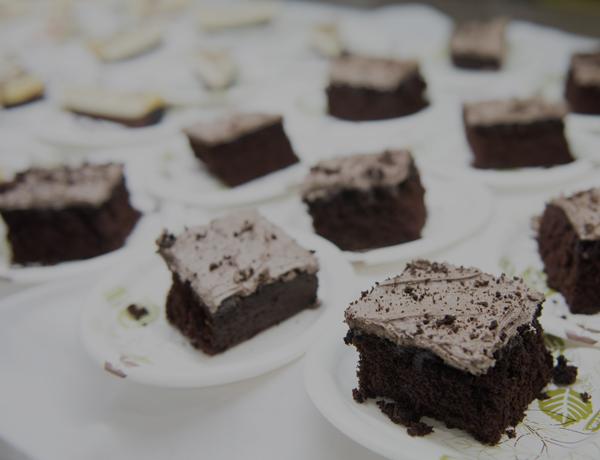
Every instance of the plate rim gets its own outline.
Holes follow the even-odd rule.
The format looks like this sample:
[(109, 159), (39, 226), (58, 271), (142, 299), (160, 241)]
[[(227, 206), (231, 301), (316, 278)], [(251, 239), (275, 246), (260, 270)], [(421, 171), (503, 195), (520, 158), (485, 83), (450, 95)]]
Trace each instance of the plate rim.
[[(335, 303), (321, 313), (320, 317), (296, 338), (294, 342), (284, 353), (278, 350), (262, 353), (258, 366), (254, 362), (238, 364), (232, 369), (220, 369), (216, 375), (190, 376), (176, 382), (168, 376), (139, 376), (135, 374), (127, 374), (127, 380), (149, 386), (172, 388), (199, 388), (222, 385), (252, 378), (272, 371), (299, 358), (308, 350), (314, 338), (323, 330), (334, 321), (338, 314), (337, 303), (345, 304), (350, 301), (353, 293), (345, 293), (338, 289), (334, 296)], [(132, 270), (155, 257), (154, 253), (125, 265), (118, 270), (100, 279), (93, 287), (83, 303), (79, 324), (79, 335), (90, 358), (98, 365), (104, 367), (109, 355), (98, 348), (108, 343), (105, 338), (95, 334), (90, 326), (90, 320), (98, 307), (93, 304), (102, 290), (117, 279), (118, 275)], [(306, 245), (305, 241), (317, 244), (324, 252), (323, 260), (334, 261), (335, 275), (341, 286), (353, 286), (356, 276), (351, 265), (342, 255), (338, 248), (323, 238), (303, 232), (294, 232), (287, 230), (294, 239), (302, 238), (300, 244)], [(244, 346), (243, 342), (237, 346)]]
[(153, 233), (157, 234), (160, 230), (158, 225), (161, 220), (159, 214), (152, 212), (143, 214), (132, 231), (128, 236), (123, 246), (114, 250), (91, 258), (62, 262), (54, 265), (12, 266), (8, 258), (6, 267), (0, 267), (0, 278), (13, 283), (50, 283), (60, 281), (66, 278), (79, 277), (99, 271), (117, 263), (121, 259), (131, 253), (135, 253), (142, 244), (144, 237)]

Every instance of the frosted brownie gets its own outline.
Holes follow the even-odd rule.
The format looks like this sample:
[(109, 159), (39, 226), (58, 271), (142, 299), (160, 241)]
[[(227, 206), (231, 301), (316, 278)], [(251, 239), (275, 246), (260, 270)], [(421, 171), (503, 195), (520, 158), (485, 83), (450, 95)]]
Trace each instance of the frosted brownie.
[(328, 113), (334, 117), (352, 121), (363, 121), (395, 118), (412, 114), (417, 112), (428, 106), (425, 91), (427, 86), (420, 72), (418, 62), (411, 60), (397, 60), (349, 55), (337, 59), (332, 62), (329, 78), (329, 84), (326, 90), (328, 105)]
[(499, 18), (487, 21), (473, 21), (464, 23), (457, 26), (453, 33), (450, 44), (450, 50), (453, 63), (456, 67), (469, 69), (496, 70), (502, 67), (506, 51), (506, 28), (507, 20), (503, 18)]
[(515, 99), (484, 101), (464, 104), (463, 117), (466, 135), (474, 156), (473, 166), (477, 168), (490, 169), (503, 169), (523, 167), (546, 166), (546, 167), (574, 162), (565, 134), (564, 119), (566, 109), (563, 104), (550, 103), (538, 98)]
[(572, 56), (570, 67), (567, 78), (565, 92), (565, 96), (572, 111), (577, 113), (599, 115), (600, 113), (600, 51), (590, 53), (579, 53)]
[(167, 319), (188, 338), (192, 345), (211, 355), (221, 352), (294, 315), (302, 310), (316, 306), (318, 282), (318, 261), (312, 253), (299, 245), (283, 231), (253, 211), (240, 211), (212, 221), (209, 225), (192, 227), (177, 236), (166, 232), (158, 240), (159, 251), (172, 274), (172, 285), (167, 298)]
[(405, 150), (389, 150), (380, 153), (345, 156), (322, 161), (312, 167), (302, 186), (302, 198), (307, 205), (316, 233), (328, 239), (344, 250), (362, 250), (392, 245), (418, 239), (425, 222), (427, 213), (424, 200), (425, 191), (421, 183), (419, 173), (409, 152)]
[(567, 196), (563, 196), (553, 199), (547, 204), (540, 222), (537, 239), (540, 255), (543, 261), (549, 287), (562, 293), (572, 313), (591, 314), (600, 312), (600, 293), (598, 289), (600, 278), (600, 188), (595, 188)]
[(428, 431), (420, 419), (425, 416), (440, 420), (450, 427), (465, 430), (482, 443), (496, 445), (506, 429), (520, 423), (530, 402), (535, 399), (550, 380), (552, 369), (552, 358), (545, 348), (542, 329), (538, 321), (544, 296), (528, 288), (521, 279), (491, 276), (476, 269), (420, 260), (408, 264), (402, 274), (378, 283), (347, 308), (345, 317), (349, 330), (345, 340), (359, 351), (358, 389), (354, 391), (355, 400), (362, 402), (369, 398), (380, 398), (380, 407), (395, 421), (409, 426), (409, 434), (423, 434)]
[(123, 245), (140, 217), (140, 213), (131, 206), (122, 165), (116, 164), (94, 165), (86, 164), (77, 168), (63, 167), (52, 169), (33, 168), (17, 174), (13, 180), (0, 184), (0, 213), (8, 228), (8, 238), (12, 251), (12, 263), (26, 265), (37, 264), (50, 265), (65, 261), (86, 259), (118, 249)]
[(287, 167), (299, 161), (285, 132), (282, 117), (278, 115), (258, 113), (239, 113), (228, 117), (209, 122), (202, 122), (184, 129), (191, 147), (197, 158), (203, 162), (209, 171), (228, 186), (236, 186), (257, 178)]

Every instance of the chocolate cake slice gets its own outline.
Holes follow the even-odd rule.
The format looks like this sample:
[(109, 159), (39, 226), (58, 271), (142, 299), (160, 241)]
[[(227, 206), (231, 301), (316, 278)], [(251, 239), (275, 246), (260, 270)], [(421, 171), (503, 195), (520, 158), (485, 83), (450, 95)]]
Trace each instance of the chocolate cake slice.
[(278, 115), (255, 113), (239, 113), (227, 118), (205, 123), (201, 123), (188, 127), (184, 131), (197, 158), (203, 162), (209, 171), (228, 186), (236, 186), (285, 168), (299, 161), (284, 130), (282, 117)]
[(497, 18), (487, 21), (472, 21), (461, 24), (456, 27), (453, 33), (450, 43), (450, 49), (452, 61), (455, 66), (461, 68), (477, 70), (496, 70), (501, 69), (506, 52), (506, 30), (507, 20), (504, 18)]
[(8, 228), (8, 240), (12, 249), (12, 263), (23, 265), (41, 264), (50, 265), (65, 261), (87, 259), (121, 248), (140, 217), (140, 213), (131, 206), (122, 165), (116, 164), (94, 165), (86, 164), (76, 168), (62, 167), (54, 169), (33, 168), (20, 173), (11, 181), (0, 184), (0, 213)]
[(172, 274), (172, 286), (168, 295), (166, 309), (168, 321), (188, 337), (193, 346), (210, 355), (220, 353), (305, 309), (316, 307), (318, 282), (318, 261), (312, 253), (300, 246), (284, 232), (254, 211), (240, 211), (233, 214), (214, 220), (210, 224), (191, 228), (176, 236), (165, 232), (157, 242), (160, 253)]
[(67, 110), (75, 114), (122, 124), (129, 127), (145, 127), (159, 123), (164, 115), (165, 103), (159, 96), (149, 93), (134, 93), (101, 89), (72, 89), (65, 92), (62, 106)]
[(538, 98), (516, 99), (486, 101), (464, 104), (463, 117), (467, 139), (474, 155), (473, 167), (485, 169), (502, 169), (543, 166), (547, 167), (574, 162), (564, 131), (563, 119), (567, 109), (561, 104), (550, 103)]
[(600, 51), (590, 53), (580, 53), (572, 56), (570, 67), (567, 78), (565, 92), (565, 97), (569, 104), (571, 111), (583, 114), (600, 114)]
[(331, 241), (344, 250), (362, 250), (398, 244), (420, 238), (427, 214), (424, 199), (425, 190), (421, 184), (419, 173), (408, 150), (389, 150), (381, 153), (352, 155), (321, 161), (311, 169), (302, 186), (302, 197), (307, 206), (312, 219), (315, 232)]
[(326, 91), (328, 103), (328, 112), (332, 117), (353, 121), (362, 121), (388, 119), (409, 115), (417, 112), (428, 106), (425, 91), (427, 86), (420, 72), (418, 62), (411, 60), (404, 61), (351, 55), (338, 58), (333, 62), (330, 72), (330, 81)]
[(358, 403), (370, 398), (379, 398), (381, 408), (396, 421), (409, 425), (412, 434), (423, 434), (428, 431), (419, 420), (424, 416), (439, 420), (449, 427), (465, 430), (482, 443), (493, 445), (499, 442), (504, 432), (521, 421), (528, 406), (551, 380), (553, 362), (544, 345), (542, 330), (538, 321), (544, 296), (530, 289), (519, 278), (495, 277), (474, 268), (458, 267), (443, 263), (421, 261), (410, 262), (402, 274), (377, 284), (347, 308), (345, 316), (349, 329), (345, 342), (355, 346), (360, 354), (357, 373), (359, 386), (354, 395)]
[(537, 237), (539, 252), (544, 264), (548, 286), (560, 292), (565, 298), (572, 313), (591, 314), (600, 313), (600, 188), (594, 188), (566, 197), (561, 197), (551, 200), (547, 205), (541, 219)]

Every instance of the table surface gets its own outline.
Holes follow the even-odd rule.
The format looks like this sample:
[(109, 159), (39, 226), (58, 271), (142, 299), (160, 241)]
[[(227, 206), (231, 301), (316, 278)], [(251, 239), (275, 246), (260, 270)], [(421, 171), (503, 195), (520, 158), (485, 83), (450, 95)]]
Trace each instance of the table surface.
[[(77, 375), (72, 403), (79, 417), (87, 422), (68, 429), (52, 422), (52, 414), (45, 414), (23, 421), (20, 412), (8, 414), (16, 420), (13, 426), (0, 416), (0, 459), (17, 460), (28, 458), (53, 459), (82, 458), (157, 458), (184, 459), (188, 458), (303, 459), (373, 459), (382, 458), (352, 441), (325, 420), (311, 402), (303, 387), (303, 360), (299, 359), (265, 375), (233, 384), (202, 389), (178, 390), (147, 387), (118, 379), (96, 367), (80, 348), (76, 330), (57, 340), (64, 340), (65, 352), (74, 358), (74, 371)], [(529, 191), (494, 191), (496, 203), (492, 221), (477, 234), (446, 250), (429, 256), (438, 260), (445, 260), (458, 264), (475, 265), (487, 271), (498, 272), (498, 261), (501, 255), (498, 242), (502, 240), (517, 219), (535, 215), (545, 200), (577, 185), (581, 179)], [(405, 262), (401, 262), (373, 267), (355, 267), (360, 286), (347, 286), (354, 291), (369, 287), (372, 283), (402, 270)], [(6, 297), (29, 287), (1, 281), (0, 297)], [(61, 375), (54, 375), (50, 366), (47, 375), (39, 375), (40, 379), (49, 378), (48, 388), (60, 385)], [(47, 393), (32, 395), (33, 402), (65, 395)], [(600, 179), (597, 168), (589, 171), (589, 180)], [(94, 284), (93, 275), (73, 282)], [(0, 413), (5, 402), (10, 395), (0, 394)], [(88, 404), (85, 398), (95, 398), (95, 404)], [(334, 10), (337, 17), (343, 16), (343, 10)], [(307, 6), (295, 6), (296, 10), (314, 8)], [(32, 412), (32, 408), (23, 408), (23, 414)], [(9, 436), (1, 429), (11, 427)], [(6, 357), (0, 349), (0, 362)], [(23, 342), (15, 342), (13, 347), (18, 348)], [(97, 394), (90, 394), (92, 386)], [(29, 383), (24, 382), (24, 388), (29, 388)], [(22, 337), (18, 340), (36, 340)], [(26, 433), (25, 427), (30, 427), (30, 433)]]

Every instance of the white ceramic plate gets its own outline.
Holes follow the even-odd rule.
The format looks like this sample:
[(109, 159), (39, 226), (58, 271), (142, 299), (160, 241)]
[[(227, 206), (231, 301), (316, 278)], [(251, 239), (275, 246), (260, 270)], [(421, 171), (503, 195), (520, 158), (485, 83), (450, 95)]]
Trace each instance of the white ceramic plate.
[(116, 263), (125, 259), (130, 252), (143, 247), (152, 247), (152, 243), (156, 238), (161, 229), (161, 222), (157, 215), (147, 214), (142, 216), (127, 239), (124, 246), (112, 252), (85, 260), (64, 262), (49, 266), (16, 266), (10, 264), (10, 248), (5, 236), (6, 228), (2, 222), (0, 239), (3, 243), (0, 247), (0, 278), (19, 283), (37, 283), (53, 281), (62, 278), (76, 277), (85, 273), (89, 273), (105, 269)]
[(600, 115), (588, 115), (573, 113), (569, 113), (567, 116), (567, 123), (572, 125), (578, 129), (580, 129), (600, 136)]
[(229, 206), (239, 206), (266, 200), (289, 192), (291, 188), (298, 184), (307, 172), (302, 163), (297, 164), (256, 179), (236, 187), (228, 188), (211, 175), (202, 164), (194, 155), (186, 140), (181, 137), (169, 148), (164, 150), (162, 154), (146, 159), (141, 160), (145, 165), (147, 192), (155, 196), (187, 204), (210, 208), (219, 208)]
[(567, 118), (567, 131), (569, 134), (569, 140), (575, 151), (583, 158), (587, 159), (597, 165), (600, 164), (600, 115), (595, 126), (583, 126), (577, 122), (575, 118), (570, 114)]
[[(428, 215), (421, 239), (401, 244), (362, 252), (344, 251), (345, 258), (354, 263), (363, 263), (369, 265), (387, 263), (426, 255), (445, 248), (473, 234), (487, 223), (491, 217), (494, 206), (492, 195), (486, 188), (476, 184), (462, 184), (455, 181), (423, 179), (426, 194), (425, 198)], [(305, 231), (313, 231), (312, 222), (304, 204), (297, 197), (281, 203), (266, 206), (262, 209), (272, 220), (287, 228), (301, 229)]]
[[(193, 348), (179, 332), (166, 321), (164, 310), (166, 296), (171, 284), (171, 274), (158, 255), (143, 258), (112, 273), (97, 286), (86, 301), (82, 316), (81, 331), (86, 348), (100, 365), (118, 375), (143, 384), (173, 387), (200, 387), (227, 383), (252, 377), (272, 370), (300, 356), (324, 327), (331, 324), (332, 318), (338, 318), (348, 301), (348, 286), (352, 286), (353, 270), (333, 245), (313, 235), (292, 233), (294, 237), (302, 246), (315, 250), (320, 263), (318, 297), (322, 304), (316, 309), (306, 310), (221, 354), (211, 357)], [(149, 309), (150, 314), (145, 321), (145, 327), (132, 320), (125, 310), (130, 303), (137, 303)]]
[[(434, 426), (434, 433), (422, 438), (410, 437), (404, 427), (392, 423), (378, 408), (372, 399), (360, 405), (352, 398), (352, 389), (357, 386), (356, 367), (358, 359), (354, 347), (345, 346), (342, 340), (347, 330), (340, 320), (326, 335), (320, 338), (307, 354), (305, 366), (305, 381), (307, 392), (316, 406), (327, 419), (342, 432), (358, 443), (388, 458), (396, 460), (479, 460), (550, 459), (567, 459), (578, 458), (591, 460), (597, 458), (600, 423), (600, 369), (597, 364), (598, 351), (580, 348), (568, 349), (564, 352), (569, 360), (579, 367), (578, 380), (574, 385), (551, 390), (552, 402), (559, 404), (553, 411), (556, 417), (572, 417), (575, 422), (570, 425), (563, 425), (549, 415), (548, 410), (540, 406), (540, 401), (532, 401), (523, 422), (516, 427), (516, 437), (512, 439), (503, 438), (497, 447), (484, 446), (459, 429), (447, 429), (442, 423), (425, 418), (425, 422)], [(579, 393), (586, 391), (593, 397), (589, 404), (582, 403)], [(571, 405), (576, 405), (584, 409), (576, 416)], [(559, 338), (557, 348), (565, 345)]]
[(532, 167), (507, 170), (498, 170), (476, 169), (471, 166), (472, 158), (472, 153), (465, 139), (461, 136), (454, 135), (441, 141), (432, 143), (427, 147), (428, 151), (423, 162), (425, 168), (443, 177), (450, 177), (470, 181), (477, 181), (499, 189), (508, 190), (541, 188), (567, 182), (590, 172), (593, 166), (588, 160), (582, 158), (577, 149), (577, 145), (570, 145), (577, 160), (569, 164), (556, 166), (548, 168), (540, 167)]

